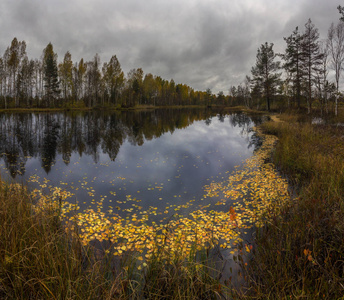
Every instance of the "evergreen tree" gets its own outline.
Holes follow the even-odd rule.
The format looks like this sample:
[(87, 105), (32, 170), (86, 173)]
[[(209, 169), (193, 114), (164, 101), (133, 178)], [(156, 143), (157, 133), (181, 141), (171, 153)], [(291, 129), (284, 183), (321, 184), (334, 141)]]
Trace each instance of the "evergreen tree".
[[(207, 106), (211, 106), (212, 104), (212, 100), (211, 102), (212, 98), (212, 92), (210, 88), (207, 88), (205, 92), (206, 102)], [(177, 91), (178, 93), (178, 90)]]
[(297, 27), (290, 36), (283, 39), (287, 42), (287, 47), (284, 54), (282, 56), (285, 62), (283, 65), (284, 68), (290, 77), (290, 81), (292, 82), (293, 88), (294, 93), (298, 107), (300, 108), (301, 96), (301, 88), (302, 78), (304, 74), (301, 63), (302, 59), (302, 36), (299, 32)]
[(344, 21), (344, 7), (343, 7), (339, 5), (337, 8), (339, 12), (342, 16), (340, 18), (341, 21)]
[(276, 56), (273, 50), (273, 42), (269, 46), (267, 42), (261, 45), (261, 46), (257, 51), (256, 61), (256, 65), (252, 68), (251, 72), (253, 76), (252, 79), (256, 86), (260, 86), (262, 88), (263, 96), (265, 97), (267, 105), (267, 110), (270, 111), (270, 103), (273, 95), (275, 94), (277, 85), (278, 85), (280, 79), (281, 73), (276, 73), (280, 68), (280, 62), (275, 62), (274, 60)]
[(316, 78), (318, 73), (322, 72), (322, 66), (323, 54), (320, 50), (319, 37), (318, 29), (316, 29), (310, 18), (305, 25), (305, 32), (302, 37), (302, 67), (305, 73), (305, 91), (307, 96), (308, 108), (308, 113), (311, 113), (312, 109), (312, 104), (313, 100), (312, 93), (312, 87)]
[(54, 100), (58, 97), (60, 93), (59, 86), (58, 74), (57, 63), (57, 56), (54, 52), (53, 50), (53, 46), (50, 42), (45, 49), (43, 53), (44, 57), (43, 61), (44, 69), (45, 94), (47, 103), (48, 104), (46, 104), (49, 108), (52, 103), (54, 107)]

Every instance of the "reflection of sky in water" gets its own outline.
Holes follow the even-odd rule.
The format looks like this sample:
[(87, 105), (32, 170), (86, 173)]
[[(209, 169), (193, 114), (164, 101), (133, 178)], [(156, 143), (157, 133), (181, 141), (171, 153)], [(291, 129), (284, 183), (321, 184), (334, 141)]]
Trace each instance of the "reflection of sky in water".
[[(144, 211), (151, 206), (158, 207), (158, 212), (164, 210), (167, 205), (179, 205), (191, 200), (196, 199), (193, 205), (206, 204), (211, 200), (201, 200), (203, 196), (203, 186), (213, 181), (220, 181), (246, 158), (252, 155), (253, 148), (248, 148), (250, 134), (242, 133), (242, 128), (232, 126), (227, 115), (222, 123), (216, 117), (212, 118), (210, 125), (206, 125), (204, 121), (197, 121), (183, 129), (177, 129), (172, 133), (165, 133), (161, 137), (150, 140), (145, 140), (143, 146), (133, 146), (127, 139), (122, 145), (115, 161), (111, 161), (108, 154), (104, 154), (100, 146), (98, 146), (99, 161), (95, 163), (92, 156), (85, 154), (81, 156), (76, 152), (72, 152), (68, 166), (64, 163), (60, 154), (56, 155), (56, 162), (48, 174), (41, 168), (41, 157), (30, 158), (27, 162), (25, 175), (16, 179), (20, 181), (26, 180), (32, 175), (37, 174), (41, 179), (48, 178), (53, 186), (62, 186), (75, 193), (75, 197), (82, 208), (96, 208), (96, 202), (103, 198), (102, 206), (105, 211), (111, 205), (116, 212), (116, 206), (122, 208), (133, 208), (133, 212), (139, 212), (132, 204), (141, 206)], [(128, 194), (141, 202), (128, 201), (124, 203)], [(87, 195), (94, 190), (93, 196)]]

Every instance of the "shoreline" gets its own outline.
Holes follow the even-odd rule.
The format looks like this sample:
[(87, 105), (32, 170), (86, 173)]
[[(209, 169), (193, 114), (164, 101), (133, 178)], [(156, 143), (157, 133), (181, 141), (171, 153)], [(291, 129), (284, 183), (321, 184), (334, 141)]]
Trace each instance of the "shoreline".
[[(341, 237), (344, 233), (344, 213), (341, 207), (343, 199), (343, 188), (344, 176), (341, 172), (344, 168), (344, 143), (342, 139), (343, 129), (325, 125), (321, 126), (298, 122), (303, 116), (281, 114), (283, 115), (270, 115), (272, 120), (260, 125), (262, 132), (278, 136), (278, 143), (273, 142), (272, 152), (262, 159), (272, 171), (276, 173), (276, 168), (298, 186), (298, 197), (284, 205), (275, 204), (277, 214), (273, 214), (256, 231), (255, 243), (249, 244), (242, 243), (242, 252), (235, 256), (241, 267), (240, 274), (245, 280), (241, 289), (235, 290), (231, 282), (222, 284), (220, 290), (229, 294), (235, 299), (264, 298), (287, 298), (291, 295), (303, 295), (314, 299), (321, 295), (335, 299), (341, 296), (344, 292), (341, 286), (343, 280), (337, 268), (342, 267), (344, 248)], [(4, 250), (1, 273), (13, 272), (13, 266), (26, 270), (22, 265), (14, 265), (24, 262), (32, 247), (27, 245), (16, 254), (10, 252), (3, 240)], [(172, 262), (171, 268), (179, 267), (180, 272), (185, 269), (197, 276), (208, 274), (211, 267), (205, 258), (203, 265), (195, 268), (198, 264), (197, 260), (191, 261), (188, 267), (180, 262)], [(116, 289), (120, 296), (127, 295), (125, 291), (119, 292), (118, 287), (124, 282), (105, 279), (102, 273), (94, 273), (102, 289), (102, 295), (106, 295), (110, 289)], [(150, 278), (144, 277), (144, 280), (158, 280), (166, 270), (166, 257), (159, 256), (157, 252), (152, 265), (148, 264), (148, 268), (157, 267)], [(70, 256), (75, 260), (87, 258), (87, 251), (92, 251), (88, 245), (84, 245), (77, 234), (72, 240), (76, 247), (70, 250), (83, 254), (77, 258), (70, 254), (57, 252), (57, 257)], [(209, 292), (219, 293), (219, 284), (212, 276), (205, 278), (198, 287), (198, 295), (211, 295), (203, 293), (206, 285), (210, 288)], [(54, 217), (48, 215), (48, 219), (40, 219), (36, 225), (49, 223), (49, 235), (55, 238), (58, 231), (65, 240), (65, 233), (60, 232)], [(181, 290), (187, 289), (190, 284), (195, 286), (196, 282), (186, 280), (182, 272), (183, 283), (175, 275), (168, 280), (179, 285)], [(64, 295), (63, 286), (52, 287), (48, 277), (40, 279), (54, 295)], [(78, 296), (82, 295), (77, 284), (81, 279), (88, 281), (80, 272), (77, 278), (68, 278), (73, 284), (74, 293)], [(131, 279), (142, 278), (144, 272), (136, 273), (128, 264), (123, 272), (128, 276), (131, 269)], [(7, 209), (0, 209), (2, 220), (10, 220), (8, 210), (15, 209), (9, 202)], [(1, 181), (0, 198), (6, 193), (11, 196), (12, 187), (6, 187)], [(25, 192), (20, 192), (19, 185), (18, 188), (13, 189), (13, 197), (24, 200)], [(228, 219), (237, 220), (236, 214), (241, 210), (238, 206), (228, 215)], [(88, 293), (99, 296), (99, 290), (93, 286), (88, 286)], [(257, 182), (272, 176), (270, 172), (265, 175), (257, 173)], [(42, 290), (35, 288), (40, 295), (52, 295), (44, 289)], [(16, 211), (12, 217), (15, 224), (20, 224), (16, 218), (21, 217)], [(52, 253), (36, 253), (43, 261), (42, 255), (55, 255), (52, 250), (48, 250)], [(14, 261), (14, 257), (24, 253), (23, 260)], [(141, 293), (142, 286), (130, 293)], [(265, 194), (269, 195), (277, 189), (273, 187)], [(24, 216), (27, 223), (27, 219), (35, 219), (26, 213)], [(37, 243), (39, 237), (34, 236), (33, 244)], [(0, 293), (4, 293), (11, 286), (6, 286)], [(19, 229), (11, 226), (7, 228), (15, 231)], [(206, 256), (207, 248), (200, 251)], [(337, 284), (326, 285), (331, 280)], [(63, 280), (58, 273), (55, 277)], [(71, 235), (76, 230), (71, 227)], [(107, 269), (102, 264), (102, 272)], [(274, 212), (268, 207), (267, 212)], [(17, 284), (28, 284), (21, 281)], [(257, 208), (263, 204), (257, 203)], [(92, 269), (97, 267), (91, 264)], [(43, 233), (44, 239), (48, 238)], [(27, 225), (26, 229), (33, 225)], [(66, 270), (66, 274), (72, 270)], [(8, 233), (2, 235), (7, 237)]]

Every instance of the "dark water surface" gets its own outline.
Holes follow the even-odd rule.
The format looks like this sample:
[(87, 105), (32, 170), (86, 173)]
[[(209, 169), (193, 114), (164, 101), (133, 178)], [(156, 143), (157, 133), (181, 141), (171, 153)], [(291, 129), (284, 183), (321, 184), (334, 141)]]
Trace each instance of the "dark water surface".
[[(100, 206), (105, 209), (112, 208), (124, 217), (141, 209), (153, 209), (153, 218), (169, 217), (170, 213), (166, 213), (166, 208), (189, 202), (194, 207), (201, 204), (214, 204), (214, 199), (203, 199), (203, 186), (213, 181), (221, 181), (247, 158), (252, 155), (257, 141), (252, 131), (253, 126), (260, 122), (259, 118), (250, 117), (243, 113), (227, 113), (201, 109), (164, 109), (158, 110), (127, 112), (102, 112), (24, 113), (0, 114), (0, 165), (2, 178), (14, 180), (18, 182), (27, 182), (33, 188), (45, 181), (54, 186), (60, 186), (72, 192), (82, 209)], [(191, 206), (185, 206), (184, 212), (189, 212)]]

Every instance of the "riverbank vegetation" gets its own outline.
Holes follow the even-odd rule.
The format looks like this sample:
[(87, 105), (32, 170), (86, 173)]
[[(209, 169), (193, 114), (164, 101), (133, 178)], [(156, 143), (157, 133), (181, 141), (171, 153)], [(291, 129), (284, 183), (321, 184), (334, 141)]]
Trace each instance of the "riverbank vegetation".
[[(57, 206), (46, 206), (42, 209), (37, 210), (37, 206), (33, 204), (25, 187), (18, 184), (8, 184), (1, 182), (0, 189), (0, 231), (1, 235), (0, 246), (0, 298), (5, 299), (154, 299), (168, 298), (173, 299), (215, 299), (221, 288), (216, 277), (217, 271), (213, 268), (208, 256), (206, 249), (196, 257), (194, 252), (190, 254), (190, 260), (186, 261), (177, 255), (173, 257), (162, 251), (158, 252), (154, 251), (154, 255), (149, 262), (143, 264), (144, 272), (136, 264), (141, 261), (136, 257), (128, 254), (119, 260), (114, 260), (113, 255), (93, 245), (83, 245), (76, 234), (67, 234), (61, 222)], [(154, 242), (154, 248), (158, 247), (161, 243)]]
[[(176, 215), (166, 224), (148, 223), (146, 215), (157, 214), (154, 208), (142, 214), (133, 215), (128, 219), (120, 218), (118, 214), (108, 212), (104, 215), (101, 199), (96, 210), (90, 211), (79, 211), (78, 203), (70, 199), (71, 193), (57, 187), (49, 186), (46, 179), (40, 188), (28, 193), (23, 187), (3, 183), (1, 191), (1, 218), (3, 233), (1, 260), (1, 296), (15, 295), (20, 298), (31, 294), (32, 298), (57, 297), (94, 298), (139, 298), (160, 299), (164, 297), (178, 299), (210, 299), (222, 295), (229, 295), (231, 284), (240, 281), (240, 272), (233, 271), (232, 277), (223, 277), (221, 263), (224, 263), (221, 252), (225, 248), (237, 260), (241, 261), (243, 251), (249, 252), (253, 249), (251, 244), (244, 244), (239, 232), (251, 230), (253, 225), (262, 226), (262, 219), (269, 220), (278, 210), (278, 203), (289, 200), (286, 183), (276, 172), (271, 164), (263, 166), (274, 143), (275, 139), (269, 137), (253, 158), (248, 159), (241, 170), (234, 171), (225, 182), (212, 183), (205, 188), (206, 197), (216, 197), (221, 193), (222, 200), (215, 204), (222, 206), (228, 201), (237, 200), (229, 209), (208, 211), (206, 207), (198, 207), (188, 215)], [(258, 185), (260, 176), (275, 179)], [(241, 202), (248, 194), (252, 199)], [(177, 212), (180, 207), (173, 207)], [(136, 200), (129, 197), (127, 201)]]
[(264, 132), (278, 136), (278, 142), (272, 156), (273, 162), (279, 167), (281, 172), (287, 177), (294, 188), (294, 199), (281, 206), (280, 215), (260, 229), (256, 233), (254, 254), (248, 265), (244, 267), (248, 288), (240, 298), (279, 299), (299, 298), (312, 299), (340, 299), (344, 294), (343, 268), (344, 254), (343, 242), (344, 232), (344, 211), (343, 207), (344, 183), (344, 131), (343, 126), (336, 124), (312, 124), (305, 115), (284, 114), (279, 116), (280, 122), (270, 121), (262, 125)]
[[(224, 205), (227, 199), (244, 199), (244, 203), (239, 201), (226, 213), (205, 220), (206, 212), (200, 215), (202, 220), (197, 221), (199, 237), (193, 238), (193, 233), (182, 226), (193, 223), (182, 219), (172, 221), (154, 235), (154, 228), (132, 219), (134, 225), (118, 222), (111, 225), (99, 211), (86, 215), (77, 213), (77, 208), (64, 201), (70, 196), (60, 189), (52, 188), (47, 194), (37, 190), (30, 194), (20, 185), (2, 183), (0, 191), (1, 252), (0, 259), (0, 296), (20, 298), (29, 295), (33, 298), (47, 297), (52, 298), (66, 297), (79, 299), (142, 298), (159, 299), (166, 296), (178, 299), (211, 299), (223, 294), (238, 298), (284, 299), (301, 297), (335, 299), (343, 295), (343, 247), (342, 242), (344, 234), (343, 214), (344, 162), (343, 127), (338, 123), (343, 117), (341, 109), (337, 117), (327, 121), (295, 113), (273, 116), (273, 121), (263, 123), (259, 129), (265, 131), (265, 142), (253, 158), (248, 160), (242, 169), (235, 172), (224, 182), (213, 183), (206, 187), (206, 198), (219, 193), (223, 200), (217, 205)], [(236, 246), (228, 242), (219, 247), (233, 249), (233, 258), (240, 264), (241, 269), (232, 273), (230, 278), (221, 278), (222, 274), (211, 255), (219, 242), (214, 235), (229, 234), (240, 229), (251, 230), (248, 222), (257, 225), (255, 240), (248, 243), (236, 234)], [(149, 230), (149, 254), (136, 248), (128, 251), (129, 240), (116, 246), (94, 247), (99, 242), (106, 242), (111, 235), (117, 238), (115, 231), (118, 226), (124, 226), (120, 231), (127, 232), (125, 238), (140, 242), (140, 234)], [(276, 164), (294, 189), (290, 199), (286, 185), (272, 163)], [(183, 240), (186, 251), (176, 251), (171, 255), (171, 246)], [(246, 283), (237, 291), (231, 284), (240, 278)], [(71, 211), (75, 212), (73, 218), (65, 218)], [(278, 137), (277, 143), (271, 134)]]

